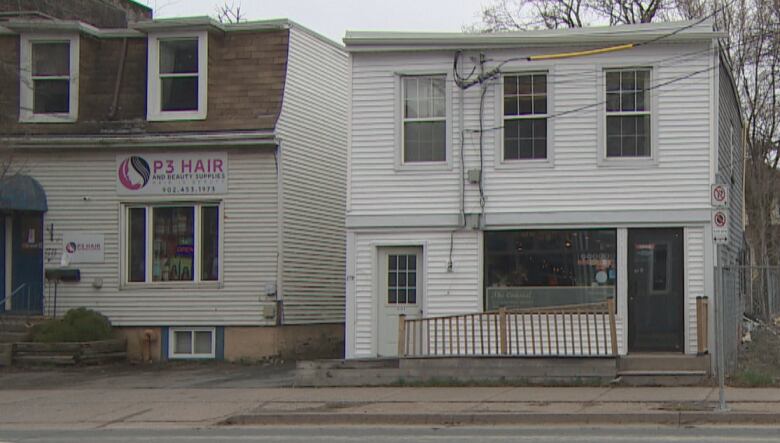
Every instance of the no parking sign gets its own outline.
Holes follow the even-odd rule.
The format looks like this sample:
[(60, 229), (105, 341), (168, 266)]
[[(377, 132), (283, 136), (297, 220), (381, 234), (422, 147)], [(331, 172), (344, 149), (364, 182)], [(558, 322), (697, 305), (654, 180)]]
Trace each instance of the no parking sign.
[(728, 232), (729, 228), (728, 213), (726, 210), (713, 210), (712, 216), (713, 238), (716, 244), (724, 244), (728, 243)]

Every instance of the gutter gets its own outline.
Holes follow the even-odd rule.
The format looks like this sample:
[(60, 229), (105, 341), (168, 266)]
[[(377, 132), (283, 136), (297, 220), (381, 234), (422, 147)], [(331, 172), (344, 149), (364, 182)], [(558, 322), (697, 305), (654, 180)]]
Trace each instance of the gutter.
[(155, 134), (108, 136), (101, 135), (91, 136), (35, 136), (1, 137), (0, 141), (5, 147), (15, 149), (94, 149), (117, 148), (160, 148), (201, 147), (205, 148), (222, 147), (257, 147), (261, 146), (276, 147), (275, 135), (273, 131), (256, 131), (254, 132), (194, 134)]

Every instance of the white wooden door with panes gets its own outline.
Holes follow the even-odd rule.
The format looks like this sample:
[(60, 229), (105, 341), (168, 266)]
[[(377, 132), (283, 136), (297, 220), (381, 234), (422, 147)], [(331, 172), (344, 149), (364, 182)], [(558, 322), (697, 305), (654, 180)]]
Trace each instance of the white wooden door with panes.
[(389, 247), (378, 249), (378, 295), (377, 354), (381, 357), (387, 357), (398, 356), (398, 330), (399, 316), (404, 313), (407, 319), (419, 318), (421, 314), (423, 291), (422, 247)]

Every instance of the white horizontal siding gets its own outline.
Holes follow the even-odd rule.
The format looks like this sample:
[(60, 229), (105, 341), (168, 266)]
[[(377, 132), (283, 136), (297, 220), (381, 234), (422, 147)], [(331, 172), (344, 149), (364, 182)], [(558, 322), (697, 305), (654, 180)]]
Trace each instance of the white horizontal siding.
[(344, 322), (345, 229), (344, 224), (346, 193), (348, 101), (347, 93), (348, 73), (348, 58), (345, 52), (294, 26), (290, 29), (288, 68), (282, 110), (277, 128), (281, 143), (283, 208), (282, 225), (282, 294), (284, 301), (284, 322), (288, 324)]
[(685, 247), (687, 256), (686, 271), (687, 277), (685, 294), (686, 298), (684, 304), (686, 323), (687, 348), (689, 353), (696, 353), (698, 344), (697, 329), (696, 306), (696, 298), (710, 295), (705, 292), (705, 270), (706, 263), (705, 256), (705, 231), (704, 227), (686, 228), (685, 242), (686, 241)]
[[(631, 168), (604, 167), (599, 161), (601, 113), (596, 106), (551, 119), (553, 133), (548, 145), (554, 159), (552, 168), (496, 168), (500, 130), (484, 132), (483, 143), (484, 186), (487, 213), (569, 211), (656, 210), (673, 209), (705, 209), (709, 206), (710, 91), (713, 75), (708, 69), (712, 62), (707, 44), (695, 44), (657, 45), (592, 57), (564, 60), (537, 66), (541, 70), (549, 70), (552, 113), (573, 111), (604, 100), (599, 78), (605, 66), (652, 66), (656, 84), (685, 76), (702, 69), (706, 72), (651, 91), (659, 106), (652, 111), (657, 118), (657, 163)], [(449, 120), (452, 135), (451, 168), (421, 171), (395, 170), (395, 151), (401, 147), (396, 132), (398, 92), (395, 77), (400, 73), (451, 72), (453, 53), (413, 53), (353, 54), (352, 89), (352, 135), (349, 210), (350, 215), (425, 214), (457, 213), (460, 203), (460, 109), (459, 92), (453, 83), (448, 83), (453, 110)], [(479, 128), (479, 87), (465, 91), (463, 119), (467, 131)], [(495, 94), (500, 91), (500, 83), (491, 82), (486, 96), (483, 119), (485, 129), (500, 125)], [(479, 168), (479, 138), (476, 133), (466, 132), (464, 153), (466, 169)], [(485, 51), (489, 68), (501, 60), (530, 55), (531, 49)], [(479, 210), (477, 186), (466, 183), (466, 211)], [(518, 62), (505, 65), (506, 73), (530, 68), (529, 62)], [(556, 52), (559, 48), (550, 48), (545, 52)]]
[(478, 312), (482, 310), (482, 290), (480, 284), (481, 251), (479, 249), (479, 232), (460, 232), (454, 234), (453, 249), (453, 265), (452, 272), (447, 272), (447, 264), (449, 260), (450, 232), (438, 232), (388, 233), (356, 233), (355, 256), (354, 294), (349, 301), (355, 313), (354, 323), (347, 326), (354, 347), (350, 355), (357, 358), (375, 356), (376, 311), (377, 299), (376, 289), (377, 271), (374, 266), (378, 246), (414, 246), (423, 245), (425, 252), (424, 272), (423, 313), (425, 317), (461, 314)]
[[(45, 216), (45, 228), (53, 228), (53, 239), (45, 229), (43, 246), (54, 250), (45, 266), (59, 266), (62, 234), (67, 231), (83, 231), (105, 235), (105, 263), (95, 264), (73, 264), (81, 270), (81, 283), (60, 283), (57, 293), (57, 311), (60, 315), (69, 309), (83, 306), (100, 311), (116, 325), (262, 325), (268, 323), (261, 315), (266, 298), (263, 292), (265, 284), (276, 280), (277, 252), (277, 201), (275, 164), (272, 152), (249, 149), (228, 151), (228, 194), (222, 196), (224, 233), (221, 253), (223, 257), (223, 284), (221, 288), (188, 287), (159, 289), (147, 288), (120, 289), (120, 203), (124, 200), (116, 195), (116, 150), (64, 150), (20, 154), (19, 159), (25, 170), (42, 184), (47, 194), (49, 209)], [(54, 293), (52, 285), (46, 285), (47, 306), (51, 306)], [(104, 281), (101, 289), (92, 288), (96, 278)], [(148, 202), (166, 201), (164, 197), (149, 197)]]
[[(376, 292), (378, 275), (375, 268), (377, 249), (384, 246), (423, 246), (425, 250), (424, 275), (423, 317), (427, 318), (483, 312), (482, 265), (481, 233), (474, 231), (455, 232), (453, 239), (453, 272), (447, 272), (447, 264), (449, 260), (450, 232), (397, 232), (356, 232), (354, 251), (354, 290), (350, 294), (349, 304), (354, 313), (354, 318), (347, 326), (348, 342), (353, 343), (347, 354), (353, 358), (376, 356), (375, 344), (377, 329), (376, 312), (378, 300)], [(619, 353), (624, 354), (625, 319), (619, 314), (616, 319)], [(548, 350), (556, 344), (537, 336), (536, 344)], [(571, 349), (576, 348), (575, 353), (582, 353), (579, 342), (568, 341), (567, 346)], [(530, 325), (528, 325), (527, 345), (531, 346)], [(439, 337), (439, 346), (449, 339)], [(583, 318), (582, 328), (585, 335), (586, 324)], [(600, 337), (601, 345), (604, 346), (604, 337)]]

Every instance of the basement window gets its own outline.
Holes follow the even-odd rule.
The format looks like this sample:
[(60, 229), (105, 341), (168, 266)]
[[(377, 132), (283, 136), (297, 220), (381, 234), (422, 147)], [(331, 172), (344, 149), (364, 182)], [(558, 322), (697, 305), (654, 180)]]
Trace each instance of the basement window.
[(171, 328), (169, 335), (169, 353), (168, 357), (171, 359), (211, 359), (215, 358), (216, 339), (215, 328)]
[(208, 52), (206, 31), (201, 33), (153, 35), (149, 35), (147, 110), (147, 120), (197, 120), (206, 118), (207, 94), (207, 68)]
[(35, 123), (67, 123), (76, 121), (78, 112), (79, 37), (75, 35), (56, 36), (52, 35), (36, 36), (23, 35), (21, 39), (20, 56), (20, 121)]

